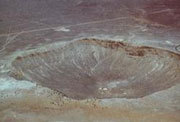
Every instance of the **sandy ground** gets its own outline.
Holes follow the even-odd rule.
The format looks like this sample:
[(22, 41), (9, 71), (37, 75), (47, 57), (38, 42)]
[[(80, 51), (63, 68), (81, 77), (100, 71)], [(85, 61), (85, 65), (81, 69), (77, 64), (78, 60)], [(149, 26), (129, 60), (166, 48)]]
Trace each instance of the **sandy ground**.
[(48, 88), (23, 80), (17, 80), (7, 75), (11, 67), (11, 63), (17, 56), (21, 56), (25, 53), (29, 54), (34, 51), (39, 50), (46, 50), (50, 48), (58, 47), (64, 43), (67, 42), (84, 38), (93, 38), (108, 39), (128, 42), (138, 45), (142, 45), (155, 47), (172, 51), (180, 54), (179, 44), (180, 46), (180, 4), (179, 0), (105, 0), (45, 0), (41, 1), (33, 0), (29, 1), (21, 0), (1, 0), (0, 3), (0, 122), (153, 122), (180, 122), (180, 85), (176, 84), (170, 88), (156, 92), (143, 98), (129, 99), (123, 98), (101, 99), (74, 100), (66, 97)]

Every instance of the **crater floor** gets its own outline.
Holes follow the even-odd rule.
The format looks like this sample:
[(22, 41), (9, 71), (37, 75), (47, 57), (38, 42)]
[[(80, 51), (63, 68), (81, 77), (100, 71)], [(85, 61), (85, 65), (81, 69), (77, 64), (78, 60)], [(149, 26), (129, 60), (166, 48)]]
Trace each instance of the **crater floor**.
[(142, 46), (140, 47), (130, 45), (126, 43), (107, 40), (89, 39), (83, 39), (81, 40), (75, 41), (67, 44), (63, 47), (42, 52), (35, 52), (22, 57), (18, 57), (12, 62), (13, 70), (10, 74), (16, 78), (20, 78), (38, 83), (43, 86), (56, 90), (62, 93), (68, 97), (76, 99), (99, 98), (138, 98), (146, 96), (158, 91), (164, 90), (169, 88), (180, 82), (180, 55), (164, 50), (155, 48)]

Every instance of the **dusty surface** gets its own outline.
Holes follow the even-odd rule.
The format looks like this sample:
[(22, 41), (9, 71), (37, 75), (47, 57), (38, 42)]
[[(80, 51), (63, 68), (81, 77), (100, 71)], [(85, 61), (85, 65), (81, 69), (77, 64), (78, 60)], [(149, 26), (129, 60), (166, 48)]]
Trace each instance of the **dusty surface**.
[[(98, 100), (90, 99), (78, 101), (66, 98), (61, 95), (57, 92), (44, 88), (35, 85), (26, 81), (22, 81), (20, 82), (15, 80), (11, 78), (7, 78), (1, 79), (2, 81), (11, 82), (18, 84), (20, 84), (10, 90), (9, 88), (1, 90), (1, 102), (0, 106), (1, 114), (0, 112), (1, 121), (6, 122), (29, 122), (33, 121), (38, 122), (52, 122), (63, 121), (67, 122), (72, 121), (82, 122), (87, 121), (91, 122), (92, 121), (110, 121), (115, 122), (124, 121), (131, 122), (138, 121), (153, 122), (151, 121), (160, 122), (158, 121), (167, 122), (177, 122), (180, 120), (178, 110), (179, 112), (179, 105), (180, 103), (178, 99), (176, 99), (180, 97), (178, 93), (180, 92), (179, 88), (180, 86), (178, 85), (169, 89), (165, 91), (158, 92), (152, 95), (139, 99), (133, 99), (129, 100), (125, 99), (106, 99)], [(1, 86), (5, 86), (5, 84), (1, 84)]]
[(142, 122), (180, 122), (180, 105), (180, 72), (179, 67), (180, 63), (179, 59), (180, 49), (180, 0), (70, 0), (33, 0), (29, 1), (19, 0), (1, 0), (0, 3), (0, 122), (69, 122), (73, 121), (78, 122), (96, 122), (100, 121), (111, 122)]

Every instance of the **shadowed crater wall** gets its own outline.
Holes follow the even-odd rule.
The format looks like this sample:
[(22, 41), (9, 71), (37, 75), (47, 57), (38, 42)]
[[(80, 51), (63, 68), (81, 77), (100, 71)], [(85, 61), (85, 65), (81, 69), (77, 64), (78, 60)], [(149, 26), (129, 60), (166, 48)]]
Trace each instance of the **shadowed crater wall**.
[(141, 47), (133, 46), (129, 44), (107, 40), (89, 39), (83, 39), (81, 40), (75, 41), (68, 44), (63, 47), (39, 53), (40, 52), (35, 52), (31, 54), (21, 57), (17, 57), (12, 63), (13, 69), (10, 74), (12, 76), (16, 78), (21, 78), (35, 82), (41, 85), (58, 91), (73, 99), (100, 98), (113, 98), (117, 97), (126, 98), (139, 98), (153, 93), (159, 91), (169, 88), (178, 83), (180, 83), (180, 55), (167, 51), (159, 49), (148, 47)]

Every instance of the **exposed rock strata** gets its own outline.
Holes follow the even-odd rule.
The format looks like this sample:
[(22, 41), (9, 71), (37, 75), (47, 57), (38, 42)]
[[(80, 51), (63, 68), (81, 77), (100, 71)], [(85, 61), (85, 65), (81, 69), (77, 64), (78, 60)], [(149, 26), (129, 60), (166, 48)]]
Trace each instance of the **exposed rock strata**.
[(139, 98), (153, 93), (159, 91), (169, 88), (176, 84), (180, 82), (180, 57), (179, 55), (165, 50), (148, 47), (139, 47), (131, 45), (126, 43), (107, 40), (89, 39), (83, 39), (81, 40), (72, 42), (65, 46), (61, 48), (51, 50), (44, 52), (35, 52), (26, 56), (18, 57), (13, 61), (12, 65), (14, 69), (11, 74), (13, 76), (16, 78), (21, 78), (35, 82), (39, 83), (43, 86), (56, 90), (71, 98), (77, 99), (96, 98), (114, 98), (118, 97), (125, 98)]

